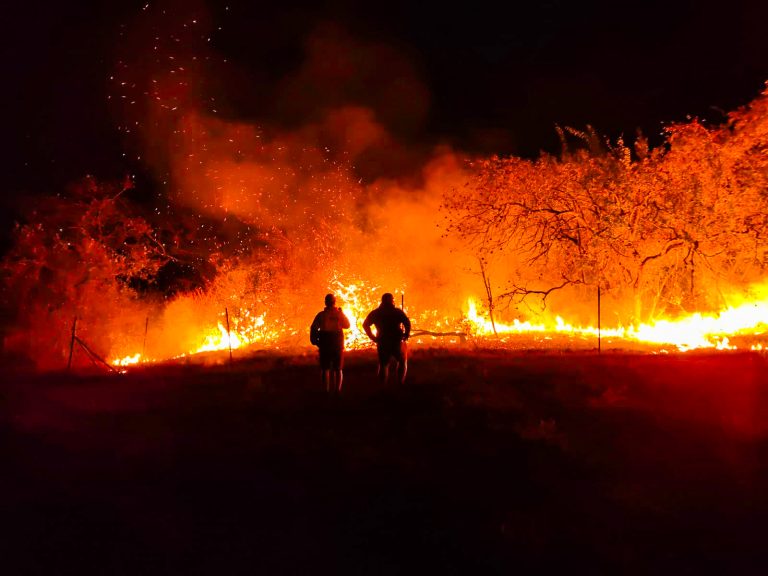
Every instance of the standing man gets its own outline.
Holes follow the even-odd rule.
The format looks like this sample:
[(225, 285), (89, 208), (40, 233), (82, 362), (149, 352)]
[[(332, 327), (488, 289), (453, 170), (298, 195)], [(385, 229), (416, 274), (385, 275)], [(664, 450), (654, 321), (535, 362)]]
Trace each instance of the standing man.
[[(389, 365), (394, 360), (397, 364), (397, 377), (400, 384), (404, 383), (407, 370), (407, 346), (406, 342), (410, 335), (411, 325), (410, 321), (403, 310), (395, 307), (393, 294), (385, 293), (382, 297), (380, 306), (369, 313), (362, 326), (369, 338), (377, 344), (379, 362), (378, 369), (379, 382), (383, 384), (387, 382), (389, 374)], [(371, 326), (376, 326), (376, 335), (372, 333)]]
[(316, 315), (310, 329), (310, 342), (319, 348), (319, 357), (321, 369), (321, 378), (327, 392), (334, 391), (340, 394), (342, 387), (342, 378), (344, 343), (344, 335), (343, 330), (350, 328), (350, 322), (341, 309), (336, 306), (336, 297), (332, 294), (326, 294), (325, 299), (325, 308)]

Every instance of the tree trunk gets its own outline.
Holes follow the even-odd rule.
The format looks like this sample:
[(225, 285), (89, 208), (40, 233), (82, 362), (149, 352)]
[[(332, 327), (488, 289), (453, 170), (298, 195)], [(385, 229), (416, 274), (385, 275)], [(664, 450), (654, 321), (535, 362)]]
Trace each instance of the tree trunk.
[(486, 300), (488, 308), (490, 321), (491, 321), (493, 332), (497, 337), (497, 332), (495, 324), (494, 313), (494, 302), (491, 283), (486, 268), (484, 261), (480, 257), (479, 259), (480, 269), (483, 282), (486, 293)]

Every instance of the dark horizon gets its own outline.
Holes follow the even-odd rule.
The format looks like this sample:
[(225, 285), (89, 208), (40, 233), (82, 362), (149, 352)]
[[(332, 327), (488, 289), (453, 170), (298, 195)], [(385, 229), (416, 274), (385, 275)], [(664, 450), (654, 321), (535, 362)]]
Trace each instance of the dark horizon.
[[(478, 9), (468, 12), (395, 1), (378, 10), (343, 0), (322, 3), (294, 2), (260, 6), (240, 0), (224, 3), (206, 3), (212, 24), (211, 49), (230, 66), (217, 82), (227, 117), (288, 127), (307, 120), (314, 102), (285, 106), (276, 87), (304, 63), (306, 38), (323, 23), (331, 22), (356, 42), (388, 46), (403, 58), (428, 92), (425, 116), (405, 123), (389, 117), (388, 128), (409, 145), (433, 146), (444, 143), (470, 153), (530, 156), (559, 149), (555, 125), (583, 128), (588, 124), (608, 138), (633, 138), (638, 128), (655, 142), (665, 123), (685, 121), (689, 116), (719, 124), (726, 113), (756, 98), (768, 79), (768, 61), (763, 44), (762, 23), (768, 19), (768, 8), (764, 3), (652, 2), (631, 13), (611, 2), (520, 4), (498, 11)], [(17, 196), (59, 192), (69, 183), (91, 173), (100, 178), (117, 178), (132, 172), (149, 188), (157, 184), (149, 168), (134, 156), (131, 146), (115, 127), (120, 123), (107, 97), (110, 76), (132, 29), (142, 16), (143, 2), (93, 0), (73, 5), (14, 4), (6, 14), (8, 30), (1, 47), (8, 82), (3, 93), (7, 122), (4, 208), (15, 206)], [(371, 106), (363, 85), (332, 96)], [(148, 3), (150, 12), (184, 3)]]

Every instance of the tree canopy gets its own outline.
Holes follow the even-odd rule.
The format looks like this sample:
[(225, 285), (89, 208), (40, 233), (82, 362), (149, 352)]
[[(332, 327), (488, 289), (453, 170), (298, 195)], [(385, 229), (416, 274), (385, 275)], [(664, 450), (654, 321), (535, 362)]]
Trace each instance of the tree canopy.
[(462, 189), (452, 190), (444, 199), (443, 207), (448, 219), (447, 233), (456, 235), (477, 255), (484, 280), (490, 263), (504, 262), (505, 275), (494, 302), (522, 302), (537, 297), (544, 306), (551, 292), (579, 286), (598, 286), (626, 305), (623, 317), (627, 324), (722, 304), (722, 288), (742, 286), (763, 278), (768, 259), (768, 88), (752, 104), (731, 113), (722, 125), (708, 126), (698, 120), (667, 126), (664, 144), (652, 150), (640, 134), (631, 147), (621, 139), (613, 143), (598, 137), (594, 130), (562, 130), (563, 151), (558, 157), (544, 154), (533, 161), (509, 156), (472, 161), (473, 176)]

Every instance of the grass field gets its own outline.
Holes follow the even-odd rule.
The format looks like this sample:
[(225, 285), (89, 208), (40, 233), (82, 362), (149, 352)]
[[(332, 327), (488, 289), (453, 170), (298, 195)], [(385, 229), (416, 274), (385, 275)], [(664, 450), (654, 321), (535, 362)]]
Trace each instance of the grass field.
[(768, 514), (768, 367), (764, 356), (754, 353), (660, 355), (483, 351), (432, 349), (415, 351), (404, 387), (379, 387), (372, 352), (348, 353), (343, 394), (329, 397), (321, 389), (314, 357), (261, 354), (227, 365), (175, 364), (135, 369), (123, 375), (28, 374), (6, 368), (0, 391), (0, 496), (3, 574), (485, 574), (540, 573), (637, 574), (763, 574), (768, 556), (765, 537)]

